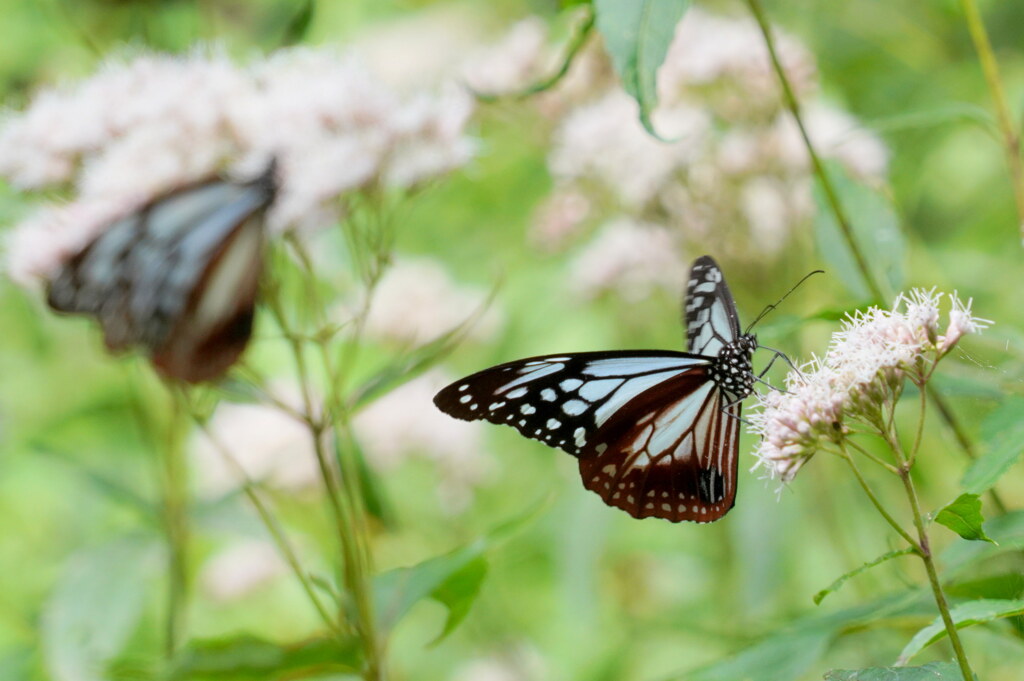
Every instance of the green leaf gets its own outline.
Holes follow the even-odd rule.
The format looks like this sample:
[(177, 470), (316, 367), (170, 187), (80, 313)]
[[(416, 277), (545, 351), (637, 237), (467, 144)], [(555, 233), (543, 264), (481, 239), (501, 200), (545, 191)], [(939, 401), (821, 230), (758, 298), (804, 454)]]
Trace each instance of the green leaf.
[(333, 673), (358, 672), (361, 665), (360, 648), (355, 640), (339, 641), (333, 638), (315, 638), (291, 644), (280, 644), (245, 634), (230, 637), (193, 641), (177, 656), (169, 674), (170, 680), (209, 681), (269, 681), (277, 679), (294, 679)]
[(481, 556), (469, 562), (460, 570), (453, 574), (438, 587), (431, 592), (430, 597), (444, 605), (448, 610), (448, 616), (441, 634), (430, 645), (436, 645), (449, 635), (464, 619), (467, 615), (471, 606), (478, 596), (488, 569), (488, 564), (485, 558)]
[[(956, 628), (959, 629), (997, 619), (1024, 614), (1024, 599), (990, 599), (966, 602), (952, 608), (950, 614)], [(901, 653), (897, 664), (905, 664), (924, 648), (946, 636), (947, 632), (941, 617), (937, 617), (931, 624), (917, 632)]]
[(656, 76), (674, 36), (676, 26), (690, 5), (690, 0), (594, 0), (597, 27), (604, 39), (605, 45), (625, 90), (634, 97), (639, 106), (641, 122), (650, 134), (659, 137), (652, 127), (651, 116), (657, 104)]
[(906, 548), (885, 553), (874, 560), (864, 564), (859, 567), (844, 574), (827, 587), (814, 595), (813, 600), (816, 605), (820, 605), (821, 601), (828, 595), (836, 591), (849, 579), (871, 568), (894, 558), (915, 553), (913, 548)]
[(877, 667), (854, 670), (831, 670), (825, 674), (824, 681), (963, 681), (963, 676), (958, 665), (951, 662), (934, 662), (918, 667), (889, 667), (883, 668)]
[[(898, 217), (891, 201), (875, 190), (852, 177), (844, 167), (835, 161), (825, 162), (826, 172), (831, 180), (851, 228), (853, 238), (864, 258), (874, 280), (894, 291), (901, 288), (904, 280), (903, 267), (905, 244)], [(851, 294), (861, 299), (870, 298), (870, 293), (846, 239), (841, 231), (834, 214), (820, 186), (816, 184), (814, 193), (816, 208), (814, 225), (816, 241), (820, 253), (829, 265), (829, 271), (837, 276)]]
[(948, 579), (955, 573), (1000, 553), (1015, 550), (1024, 550), (1024, 511), (1012, 511), (1004, 515), (993, 518), (985, 523), (984, 528), (987, 535), (997, 542), (998, 546), (982, 542), (958, 540), (946, 549), (941, 555), (944, 576)]
[(447, 607), (449, 612), (445, 626), (435, 643), (447, 636), (464, 618), (479, 592), (487, 567), (485, 554), (520, 530), (537, 516), (543, 505), (536, 505), (532, 512), (502, 525), (469, 545), (446, 554), (429, 559), (411, 567), (394, 569), (377, 575), (373, 580), (374, 602), (378, 625), (383, 633), (391, 630), (415, 604), (424, 599), (433, 598)]
[(788, 681), (803, 676), (822, 655), (835, 634), (834, 630), (826, 627), (792, 630), (771, 636), (725, 660), (706, 665), (672, 678), (681, 681)]
[(955, 500), (940, 510), (935, 517), (936, 522), (952, 530), (965, 539), (976, 541), (985, 541), (995, 544), (997, 543), (985, 534), (983, 527), (984, 519), (981, 513), (981, 500), (977, 494), (963, 493)]
[(44, 662), (52, 678), (58, 681), (103, 681), (105, 667), (122, 649), (134, 631), (146, 601), (146, 588), (149, 577), (153, 572), (161, 553), (161, 546), (151, 538), (134, 537), (121, 539), (74, 555), (43, 609), (41, 632)]
[(315, 13), (316, 0), (306, 0), (303, 4), (293, 15), (286, 25), (281, 37), (279, 46), (284, 47), (294, 45), (302, 41), (306, 36), (312, 23)]
[(1018, 460), (1024, 447), (1024, 398), (1014, 397), (1006, 400), (986, 418), (981, 427), (981, 437), (986, 452), (972, 462), (961, 481), (961, 487), (969, 492), (980, 494), (991, 488)]

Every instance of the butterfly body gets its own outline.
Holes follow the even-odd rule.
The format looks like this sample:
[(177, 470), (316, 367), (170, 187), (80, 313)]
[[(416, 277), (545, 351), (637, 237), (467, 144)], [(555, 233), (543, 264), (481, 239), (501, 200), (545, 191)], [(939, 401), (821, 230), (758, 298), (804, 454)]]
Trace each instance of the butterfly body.
[(256, 293), (263, 264), (264, 238), (263, 215), (276, 194), (272, 166), (260, 178), (246, 183), (212, 180), (196, 183), (157, 197), (137, 211), (114, 222), (59, 270), (49, 283), (48, 302), (56, 311), (93, 316), (100, 322), (108, 349), (118, 352), (137, 345), (147, 351), (162, 374), (193, 383), (218, 377), (240, 356), (251, 335)]
[(620, 508), (637, 518), (658, 517), (674, 521), (710, 522), (723, 516), (735, 503), (741, 401), (753, 391), (752, 355), (757, 346), (754, 335), (741, 333), (732, 297), (715, 262), (706, 255), (693, 263), (685, 305), (689, 352), (646, 350), (575, 353), (528, 358), (490, 368), (459, 380), (438, 393), (434, 401), (441, 410), (457, 418), (511, 425), (524, 435), (576, 456), (584, 486), (598, 494), (608, 505)]

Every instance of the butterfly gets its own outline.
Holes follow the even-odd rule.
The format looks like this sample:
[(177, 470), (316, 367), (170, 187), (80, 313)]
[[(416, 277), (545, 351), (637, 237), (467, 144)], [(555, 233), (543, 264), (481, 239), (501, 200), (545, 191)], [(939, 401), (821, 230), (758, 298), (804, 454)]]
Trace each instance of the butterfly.
[(641, 350), (573, 353), (532, 357), (491, 367), (450, 384), (434, 397), (436, 407), (455, 418), (511, 425), (523, 435), (576, 456), (583, 484), (611, 506), (623, 509), (635, 518), (656, 517), (673, 521), (711, 522), (720, 518), (733, 507), (736, 495), (741, 401), (753, 392), (752, 354), (758, 345), (755, 335), (741, 331), (735, 304), (720, 268), (710, 256), (702, 256), (692, 264), (684, 305), (688, 352)]
[(100, 322), (107, 348), (116, 353), (135, 346), (147, 351), (160, 374), (192, 383), (214, 379), (224, 373), (244, 351), (252, 332), (256, 295), (264, 259), (264, 216), (276, 193), (275, 165), (272, 161), (266, 171), (252, 181), (241, 183), (220, 179), (200, 181), (158, 196), (133, 213), (115, 221), (59, 269), (48, 284), (48, 304), (58, 312), (92, 316)]

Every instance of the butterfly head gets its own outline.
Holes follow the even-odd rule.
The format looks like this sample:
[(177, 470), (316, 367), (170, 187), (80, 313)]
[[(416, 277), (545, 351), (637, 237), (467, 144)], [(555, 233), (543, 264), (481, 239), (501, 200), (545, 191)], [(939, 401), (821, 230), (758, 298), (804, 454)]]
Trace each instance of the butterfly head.
[(724, 392), (728, 394), (731, 402), (740, 401), (753, 392), (754, 377), (752, 365), (752, 356), (758, 345), (755, 334), (745, 333), (723, 346), (710, 372), (712, 378)]

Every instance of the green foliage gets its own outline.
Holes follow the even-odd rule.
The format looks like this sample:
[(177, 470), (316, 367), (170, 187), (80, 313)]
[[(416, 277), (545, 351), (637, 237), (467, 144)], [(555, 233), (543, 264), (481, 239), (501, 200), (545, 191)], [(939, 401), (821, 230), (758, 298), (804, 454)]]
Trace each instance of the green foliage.
[(72, 557), (65, 572), (45, 606), (42, 621), (42, 640), (46, 666), (55, 681), (104, 681), (104, 667), (120, 653), (133, 633), (145, 606), (152, 575), (163, 552), (156, 537), (132, 537), (118, 540), (86, 550)]
[(640, 110), (640, 120), (651, 135), (657, 135), (650, 118), (657, 104), (657, 74), (673, 37), (676, 25), (690, 5), (690, 0), (594, 0), (597, 27), (604, 39), (605, 45), (625, 89), (638, 103)]
[[(952, 608), (950, 613), (955, 626), (959, 629), (994, 620), (1024, 614), (1024, 599), (986, 599), (962, 603)], [(899, 661), (903, 665), (926, 647), (946, 636), (947, 632), (941, 618), (937, 618), (934, 622), (917, 632), (900, 654)]]
[(1008, 399), (986, 418), (981, 427), (981, 437), (986, 451), (968, 467), (961, 481), (961, 486), (970, 493), (980, 494), (992, 488), (1001, 477), (1008, 472), (1019, 459), (1024, 446), (1024, 398), (1014, 397)]
[(844, 583), (851, 578), (864, 572), (871, 568), (898, 557), (908, 555), (915, 553), (915, 549), (907, 547), (903, 549), (891, 551), (883, 554), (874, 560), (864, 564), (857, 568), (846, 573), (838, 578), (829, 586), (815, 594), (813, 598), (815, 604), (819, 606), (825, 597), (841, 588)]
[[(875, 281), (884, 283), (889, 291), (899, 291), (903, 284), (906, 253), (905, 239), (898, 216), (891, 200), (852, 176), (844, 167), (835, 162), (826, 162), (826, 171), (831, 179), (852, 231), (852, 238), (864, 255)], [(859, 299), (870, 298), (869, 291), (832, 210), (820, 186), (816, 185), (814, 194), (816, 207), (814, 224), (815, 238), (819, 253), (829, 266), (828, 271), (837, 277), (852, 295)], [(890, 301), (875, 301), (883, 304)]]
[(976, 494), (963, 493), (955, 500), (938, 511), (935, 517), (936, 522), (952, 530), (965, 539), (995, 543), (991, 538), (986, 535), (982, 526), (984, 519), (981, 513), (981, 498)]
[(824, 681), (963, 681), (963, 675), (957, 665), (951, 662), (934, 662), (918, 667), (891, 667), (881, 668), (877, 667), (855, 670), (834, 670), (827, 672)]
[(284, 681), (288, 679), (319, 678), (331, 673), (357, 672), (361, 665), (359, 649), (354, 640), (339, 641), (331, 638), (317, 638), (285, 645), (265, 640), (251, 635), (242, 635), (190, 642), (186, 649), (177, 655), (167, 676), (169, 681)]

